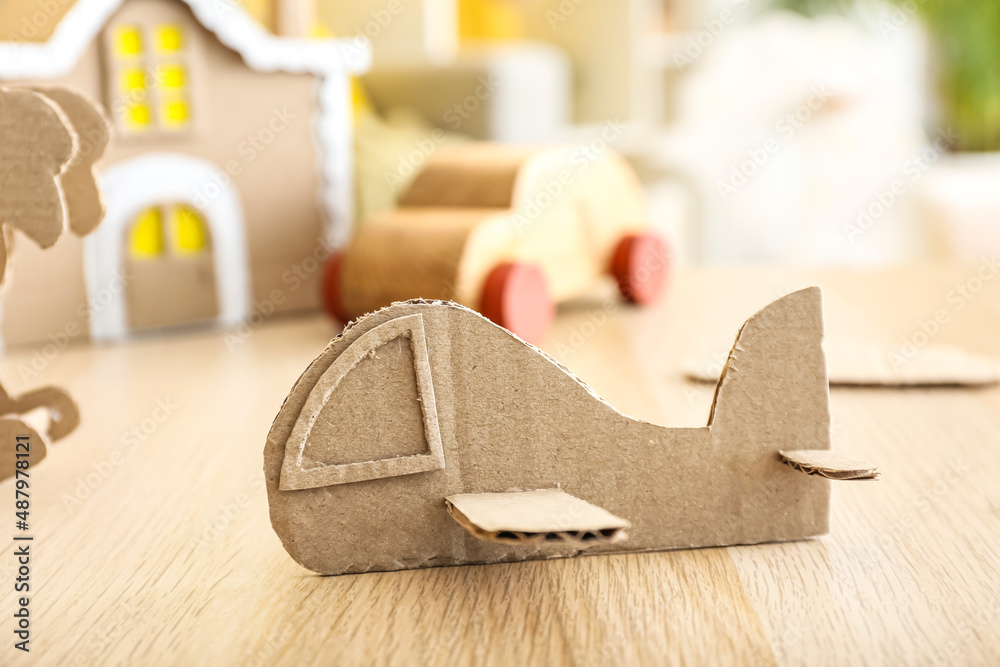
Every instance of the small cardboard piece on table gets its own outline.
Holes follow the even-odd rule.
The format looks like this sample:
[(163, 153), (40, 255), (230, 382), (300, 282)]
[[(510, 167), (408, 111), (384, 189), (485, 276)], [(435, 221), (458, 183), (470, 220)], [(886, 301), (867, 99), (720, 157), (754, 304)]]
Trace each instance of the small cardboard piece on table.
[[(450, 302), (416, 300), (395, 304), (352, 322), (303, 373), (288, 395), (271, 428), (263, 455), (271, 523), (289, 554), (302, 565), (319, 573), (335, 574), (574, 556), (584, 551), (582, 540), (489, 540), (500, 524), (487, 522), (475, 529), (478, 511), (455, 522), (465, 494), (506, 494), (513, 491), (559, 489), (629, 522), (628, 539), (598, 541), (586, 553), (632, 552), (798, 540), (827, 533), (829, 525), (830, 480), (796, 471), (781, 460), (779, 451), (830, 449), (829, 390), (822, 344), (823, 326), (820, 288), (811, 288), (785, 296), (751, 317), (740, 331), (717, 390), (707, 427), (667, 428), (632, 419), (615, 410), (556, 361), (469, 309)], [(414, 471), (404, 460), (436, 455), (433, 422), (442, 447), (440, 464)], [(425, 365), (413, 342), (419, 337), (426, 345)], [(364, 475), (342, 474), (341, 470), (362, 470)]]
[[(827, 342), (827, 355), (830, 385), (846, 387), (936, 387), (983, 386), (1000, 382), (1000, 361), (971, 354), (960, 347), (944, 344), (929, 344), (911, 356), (903, 356), (901, 351), (878, 345), (856, 342), (834, 344)], [(718, 380), (720, 364), (707, 361), (686, 364), (684, 375), (691, 381), (715, 384)]]

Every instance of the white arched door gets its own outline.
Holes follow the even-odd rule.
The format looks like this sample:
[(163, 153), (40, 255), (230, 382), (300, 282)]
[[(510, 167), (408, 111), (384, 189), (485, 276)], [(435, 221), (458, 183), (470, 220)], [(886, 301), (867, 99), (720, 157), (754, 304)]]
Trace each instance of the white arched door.
[(232, 326), (247, 318), (250, 308), (250, 279), (244, 218), (238, 194), (229, 179), (210, 161), (178, 154), (154, 153), (115, 164), (100, 175), (100, 183), (107, 209), (104, 221), (95, 233), (85, 239), (85, 274), (91, 306), (90, 333), (95, 341), (121, 340), (129, 336), (126, 296), (122, 280), (128, 231), (138, 215), (151, 207), (167, 203), (187, 205), (198, 210), (203, 215), (212, 239), (211, 247), (218, 304), (218, 323), (222, 326)]

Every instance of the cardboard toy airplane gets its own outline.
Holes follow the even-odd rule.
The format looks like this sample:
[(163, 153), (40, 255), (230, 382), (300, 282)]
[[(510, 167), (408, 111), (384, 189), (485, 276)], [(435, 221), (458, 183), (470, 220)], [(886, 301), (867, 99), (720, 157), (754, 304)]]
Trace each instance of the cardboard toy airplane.
[[(103, 218), (104, 209), (94, 174), (94, 164), (103, 154), (110, 136), (110, 124), (101, 111), (84, 96), (65, 88), (0, 88), (0, 226), (0, 283), (6, 284), (8, 259), (13, 245), (13, 230), (17, 229), (44, 249), (52, 246), (67, 228), (80, 236), (91, 232)], [(77, 406), (71, 397), (60, 388), (46, 387), (12, 399), (0, 385), (0, 481), (14, 476), (16, 435), (29, 436), (31, 464), (37, 464), (46, 456), (48, 444), (71, 433), (80, 421)], [(48, 410), (50, 423), (44, 437), (16, 417), (41, 408)]]
[(826, 534), (829, 526), (830, 479), (875, 479), (879, 473), (871, 466), (841, 458), (830, 451), (830, 416), (820, 289), (811, 288), (783, 297), (752, 317), (740, 331), (716, 393), (707, 427), (666, 428), (629, 418), (614, 409), (554, 360), (471, 310), (450, 302), (418, 300), (395, 304), (356, 320), (311, 364), (292, 389), (271, 428), (263, 455), (272, 525), (289, 554), (303, 566), (320, 573), (333, 574), (572, 556), (581, 553), (633, 552), (795, 540)]

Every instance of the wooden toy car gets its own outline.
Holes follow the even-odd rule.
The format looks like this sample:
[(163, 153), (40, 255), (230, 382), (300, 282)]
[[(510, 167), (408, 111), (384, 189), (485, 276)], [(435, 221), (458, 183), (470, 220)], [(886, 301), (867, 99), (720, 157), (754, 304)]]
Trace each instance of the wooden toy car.
[(469, 143), (434, 153), (399, 200), (397, 208), (371, 217), (361, 225), (344, 251), (330, 258), (324, 283), (324, 301), (328, 311), (343, 322), (398, 301), (414, 298), (448, 299), (469, 306), (528, 341), (537, 342), (545, 335), (554, 314), (554, 304), (582, 295), (603, 275), (612, 274), (626, 300), (639, 304), (651, 303), (660, 293), (669, 267), (665, 241), (648, 231), (646, 206), (638, 180), (626, 162), (612, 151), (587, 148), (529, 149), (489, 143)]

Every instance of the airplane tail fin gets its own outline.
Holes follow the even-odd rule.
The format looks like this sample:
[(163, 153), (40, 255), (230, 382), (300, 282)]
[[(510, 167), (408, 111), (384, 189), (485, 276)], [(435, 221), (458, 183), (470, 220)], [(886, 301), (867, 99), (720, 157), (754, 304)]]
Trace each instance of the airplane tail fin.
[(742, 451), (753, 453), (801, 450), (827, 450), (831, 443), (828, 375), (822, 343), (823, 335), (822, 296), (819, 287), (812, 287), (789, 294), (772, 303), (751, 317), (740, 330), (717, 387), (709, 422), (713, 432), (740, 443)]

